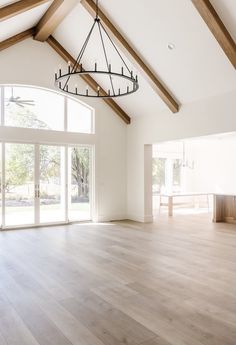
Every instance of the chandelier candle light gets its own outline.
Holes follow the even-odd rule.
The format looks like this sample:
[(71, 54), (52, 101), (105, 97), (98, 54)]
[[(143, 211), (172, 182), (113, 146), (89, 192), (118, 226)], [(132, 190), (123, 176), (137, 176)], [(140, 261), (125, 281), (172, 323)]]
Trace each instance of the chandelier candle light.
[[(137, 91), (139, 87), (137, 74), (134, 77), (134, 72), (128, 67), (124, 59), (103, 25), (99, 17), (98, 0), (96, 0), (96, 15), (93, 24), (81, 49), (78, 56), (73, 65), (68, 61), (68, 69), (66, 73), (62, 73), (61, 67), (58, 73), (55, 73), (55, 85), (62, 91), (69, 94), (79, 96), (101, 98), (112, 98), (119, 97), (131, 94)], [(100, 38), (102, 49), (104, 54), (106, 69), (99, 70), (98, 62), (95, 62), (94, 67), (89, 69), (83, 68), (82, 58), (86, 50), (89, 41), (95, 29), (97, 29)], [(108, 77), (109, 83), (109, 87), (103, 89), (98, 85), (96, 92), (90, 91), (88, 85), (83, 93), (79, 91), (76, 82), (72, 82), (80, 75), (97, 76), (99, 75), (104, 77)], [(112, 70), (112, 64), (108, 62), (108, 55), (104, 40), (104, 36), (110, 42), (111, 46), (119, 60), (119, 64), (122, 66), (120, 72)], [(114, 84), (114, 79), (122, 81), (122, 84), (117, 89)]]

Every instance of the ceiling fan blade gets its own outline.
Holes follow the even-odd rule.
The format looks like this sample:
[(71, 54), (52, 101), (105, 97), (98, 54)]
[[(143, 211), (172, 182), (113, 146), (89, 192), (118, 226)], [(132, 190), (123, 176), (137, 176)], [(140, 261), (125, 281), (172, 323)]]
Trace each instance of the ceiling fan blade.
[(24, 106), (18, 102), (15, 102), (17, 106), (24, 108)]
[(23, 100), (19, 100), (19, 102), (27, 102), (34, 103), (34, 100), (29, 100), (25, 99), (27, 100), (21, 99)]
[(5, 100), (9, 101), (7, 102), (12, 102), (12, 103), (16, 102), (20, 102), (20, 97), (11, 97)]

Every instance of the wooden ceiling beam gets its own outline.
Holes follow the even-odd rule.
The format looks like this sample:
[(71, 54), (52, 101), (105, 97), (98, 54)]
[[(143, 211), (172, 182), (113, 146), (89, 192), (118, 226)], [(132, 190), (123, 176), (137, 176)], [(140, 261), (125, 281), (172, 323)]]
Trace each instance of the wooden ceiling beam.
[(40, 20), (36, 27), (36, 30), (35, 39), (42, 42), (47, 40), (48, 37), (54, 32), (56, 28), (73, 8), (74, 8), (77, 3), (78, 5), (78, 0), (54, 0), (50, 7), (49, 7), (47, 11)]
[(0, 21), (3, 21), (17, 15), (33, 8), (40, 5), (45, 3), (49, 1), (50, 0), (21, 0), (3, 7), (1, 8), (0, 9)]
[(28, 38), (33, 36), (35, 32), (35, 28), (31, 28), (29, 29), (24, 31), (5, 40), (1, 42), (0, 43), (0, 51), (1, 51), (16, 44), (17, 43), (22, 41)]
[[(128, 54), (132, 62), (143, 75), (144, 77), (149, 83), (154, 90), (169, 108), (173, 113), (179, 112), (179, 105), (177, 102), (160, 80), (151, 70), (144, 62), (141, 56), (136, 52), (122, 35), (116, 28), (104, 13), (99, 8), (99, 16), (101, 20), (106, 27), (109, 31), (115, 38), (121, 49), (125, 50)], [(93, 16), (95, 15), (96, 11), (96, 5), (93, 0), (81, 0), (81, 3), (88, 12)]]
[(203, 19), (214, 36), (220, 45), (226, 55), (234, 67), (236, 69), (236, 44), (220, 18), (216, 11), (209, 0), (192, 0), (192, 2), (195, 7)]
[[(66, 51), (54, 37), (50, 36), (47, 40), (47, 42), (67, 63), (69, 62), (73, 64), (75, 63), (75, 59)], [(130, 118), (118, 104), (111, 98), (103, 98), (104, 102), (106, 102), (114, 111), (126, 124), (130, 124), (131, 120)], [(80, 75), (81, 78), (96, 92), (97, 92), (98, 85), (100, 88), (100, 94), (103, 95), (107, 95), (105, 91), (100, 86), (90, 75)], [(80, 65), (79, 64), (78, 69), (80, 69)]]

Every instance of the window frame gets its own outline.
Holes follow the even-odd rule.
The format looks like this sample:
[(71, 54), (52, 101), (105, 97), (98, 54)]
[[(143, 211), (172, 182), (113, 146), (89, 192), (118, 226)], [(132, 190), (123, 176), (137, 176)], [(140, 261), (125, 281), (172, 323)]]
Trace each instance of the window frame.
[[(0, 127), (7, 127), (21, 129), (25, 129), (38, 130), (58, 132), (65, 133), (65, 132), (75, 134), (86, 134), (90, 135), (95, 134), (95, 109), (83, 102), (73, 97), (67, 96), (61, 93), (54, 90), (41, 87), (37, 86), (28, 85), (14, 84), (0, 84), (0, 121)], [(48, 129), (40, 128), (26, 127), (10, 126), (5, 125), (5, 96), (4, 98), (5, 91), (5, 87), (21, 88), (36, 89), (42, 90), (47, 92), (56, 94), (63, 98), (63, 130)], [(68, 130), (68, 99), (72, 100), (72, 101), (77, 102), (82, 106), (90, 110), (91, 114), (90, 132), (86, 132), (78, 131), (74, 132)]]

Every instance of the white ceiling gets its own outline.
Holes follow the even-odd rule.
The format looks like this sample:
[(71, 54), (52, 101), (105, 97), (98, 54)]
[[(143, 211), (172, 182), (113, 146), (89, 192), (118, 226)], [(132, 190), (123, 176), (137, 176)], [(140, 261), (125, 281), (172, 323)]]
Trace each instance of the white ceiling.
[(236, 1), (234, 0), (211, 0), (211, 2), (221, 19), (235, 41), (236, 41)]
[[(3, 21), (0, 22), (0, 41), (4, 40), (19, 33), (28, 29), (36, 25), (42, 16), (46, 11), (51, 4), (52, 0), (46, 3), (36, 7), (30, 10), (17, 15), (18, 16), (11, 17), (10, 19)], [(5, 5), (9, 4), (9, 1), (2, 1), (0, 0), (0, 5), (5, 4)]]
[[(143, 58), (180, 102), (184, 104), (228, 92), (236, 88), (236, 72), (210, 31), (191, 2), (187, 0), (148, 0), (148, 7), (147, 0), (118, 0), (101, 0), (100, 4), (102, 8), (116, 26)], [(85, 11), (82, 5), (78, 5), (61, 24), (54, 34), (57, 39), (70, 51), (73, 56), (77, 54), (85, 36), (92, 22), (90, 15)], [(131, 116), (145, 114), (166, 107), (144, 79), (140, 77), (140, 91), (132, 96), (121, 98), (118, 102)], [(235, 7), (235, 0), (214, 0), (216, 4), (225, 2), (228, 12), (234, 13)], [(89, 63), (91, 56), (96, 56), (98, 49), (98, 44), (94, 41), (85, 61)], [(166, 47), (170, 42), (175, 45), (175, 49), (171, 51)], [(222, 4), (221, 11), (225, 12)]]
[(19, 0), (18, 1), (10, 0), (0, 0), (0, 8), (8, 5), (19, 1)]
[[(112, 19), (146, 61), (154, 70), (182, 103), (190, 102), (231, 90), (235, 88), (236, 80), (235, 71), (227, 59), (206, 25), (190, 0), (148, 0), (148, 7), (147, 1), (143, 0), (138, 1), (134, 0), (126, 1), (127, 0), (113, 1), (111, 6), (111, 0), (102, 0), (101, 3), (103, 7)], [(172, 42), (176, 46), (176, 50), (168, 51), (167, 46), (168, 42)], [(128, 12), (130, 15), (123, 15)]]
[[(143, 59), (160, 78), (174, 96), (183, 104), (204, 99), (231, 91), (236, 89), (236, 75), (235, 70), (190, 0), (104, 0), (100, 0), (101, 7), (118, 29), (131, 44)], [(59, 26), (53, 35), (72, 55), (76, 57), (89, 30), (93, 20), (78, 0), (78, 4)], [(139, 73), (140, 91), (130, 96), (115, 100), (131, 117), (152, 113), (166, 108), (166, 106), (149, 85), (147, 81)], [(0, 23), (0, 40), (5, 39), (36, 24), (52, 1), (8, 20)], [(227, 28), (236, 40), (236, 0), (211, 0)], [(99, 47), (98, 40), (95, 36), (91, 41), (83, 62), (86, 66), (93, 65), (96, 59), (98, 64), (102, 65), (102, 53)], [(114, 69), (121, 69), (117, 59), (113, 62), (114, 55), (110, 55)], [(168, 43), (174, 43), (175, 49), (171, 51), (167, 48)], [(10, 1), (0, 0), (0, 6)], [(137, 70), (126, 60), (130, 68)]]

